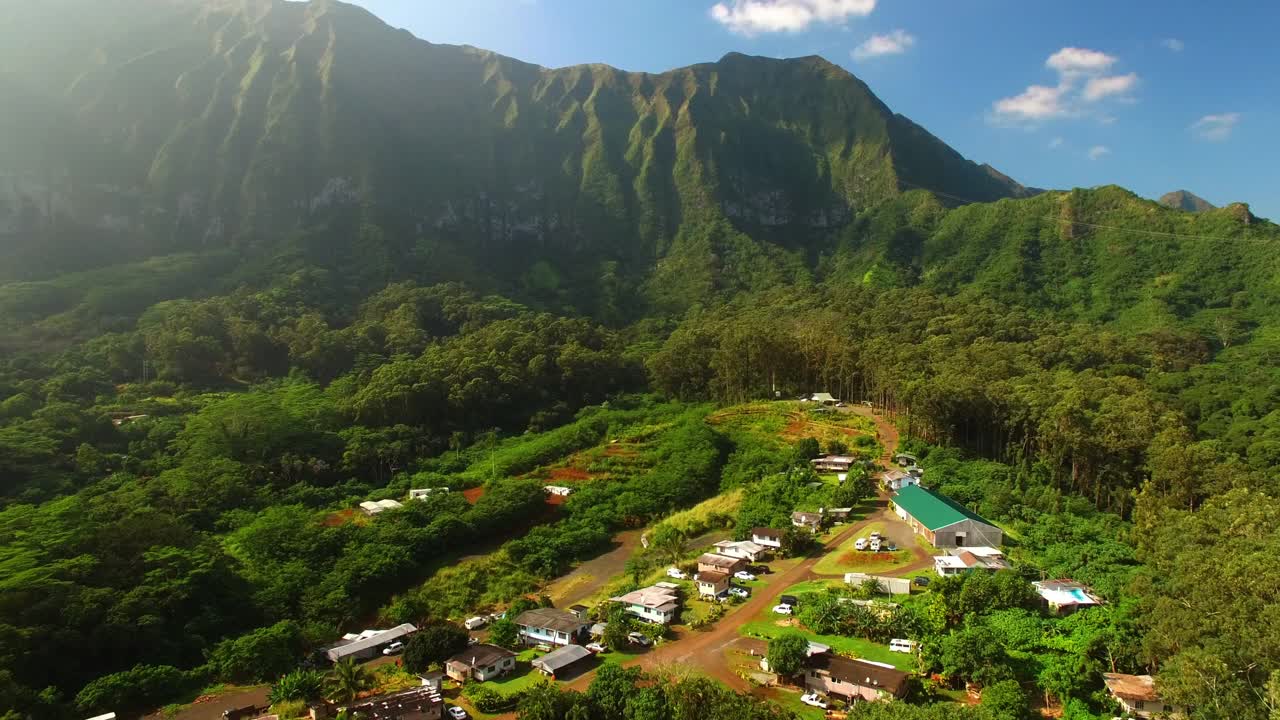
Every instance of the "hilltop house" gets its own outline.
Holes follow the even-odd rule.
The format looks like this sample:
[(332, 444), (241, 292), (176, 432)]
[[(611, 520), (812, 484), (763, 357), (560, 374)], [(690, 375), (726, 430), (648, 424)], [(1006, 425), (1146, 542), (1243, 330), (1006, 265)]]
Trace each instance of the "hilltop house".
[(679, 598), (675, 591), (667, 587), (660, 587), (655, 585), (611, 598), (612, 601), (623, 604), (626, 612), (644, 621), (663, 624), (669, 624), (675, 620), (679, 611)]
[(851, 456), (835, 455), (828, 455), (816, 458), (810, 461), (815, 471), (819, 473), (847, 473), (857, 461), (857, 458)]
[(713, 553), (704, 553), (697, 559), (697, 566), (698, 572), (710, 571), (715, 572), (721, 572), (730, 575), (744, 569), (747, 564), (746, 559)]
[(960, 574), (972, 570), (979, 570), (996, 571), (1010, 568), (1002, 552), (994, 548), (986, 547), (965, 547), (963, 548), (948, 548), (945, 554), (934, 557), (935, 571), (939, 576), (947, 576)]
[(781, 547), (783, 534), (781, 531), (770, 528), (757, 527), (752, 529), (751, 533), (753, 542), (764, 547), (777, 549)]
[(591, 623), (582, 619), (571, 613), (553, 608), (537, 608), (521, 613), (515, 620), (521, 641), (530, 645), (542, 644), (561, 645), (576, 644), (585, 636)]
[(1184, 708), (1164, 702), (1155, 690), (1153, 677), (1149, 675), (1131, 675), (1115, 673), (1104, 673), (1103, 677), (1108, 693), (1114, 697), (1121, 706), (1125, 714), (1141, 718), (1185, 716)]
[(808, 530), (812, 533), (816, 534), (820, 531), (824, 521), (824, 513), (821, 509), (818, 513), (806, 512), (793, 512), (791, 516), (792, 526)]
[(1003, 531), (954, 500), (917, 484), (904, 486), (893, 496), (892, 500), (896, 514), (907, 522), (917, 534), (923, 535), (930, 543), (939, 548), (977, 546), (998, 547), (1003, 544)]
[(445, 661), (445, 671), (449, 678), (461, 683), (472, 679), (481, 682), (500, 677), (516, 668), (516, 654), (503, 648), (489, 644), (478, 644), (469, 647)]
[(887, 470), (881, 477), (881, 484), (885, 489), (896, 492), (909, 485), (919, 485), (920, 478), (905, 471), (899, 470)]
[(717, 553), (729, 557), (743, 559), (753, 563), (757, 562), (767, 555), (769, 548), (751, 541), (722, 541), (714, 544)]
[(1067, 615), (1086, 607), (1102, 605), (1103, 601), (1087, 586), (1069, 579), (1057, 579), (1055, 580), (1037, 581), (1032, 583), (1039, 594), (1043, 605), (1051, 612), (1060, 615)]
[(437, 493), (443, 493), (447, 494), (450, 490), (449, 487), (436, 487), (432, 488), (411, 489), (409, 492), (409, 499), (423, 501), (427, 500), (433, 495)]
[(726, 596), (731, 583), (729, 573), (711, 570), (697, 572), (694, 579), (700, 597), (720, 598)]

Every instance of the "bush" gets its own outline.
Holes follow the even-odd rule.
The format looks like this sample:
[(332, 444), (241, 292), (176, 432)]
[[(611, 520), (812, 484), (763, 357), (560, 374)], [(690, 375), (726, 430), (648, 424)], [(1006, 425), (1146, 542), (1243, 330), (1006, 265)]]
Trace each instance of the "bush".
[(478, 711), (489, 714), (501, 713), (512, 709), (519, 703), (521, 693), (504, 694), (478, 684), (467, 685), (463, 692), (465, 696)]
[(281, 677), (272, 687), (269, 694), (269, 699), (272, 704), (295, 701), (303, 702), (320, 698), (323, 692), (324, 678), (323, 674), (317, 671), (305, 670), (296, 670)]
[(193, 673), (187, 673), (172, 666), (139, 664), (132, 669), (103, 676), (86, 685), (76, 696), (76, 705), (81, 711), (95, 714), (101, 712), (131, 713), (150, 709), (194, 686), (201, 679)]
[(303, 655), (303, 642), (300, 626), (294, 621), (286, 620), (269, 627), (258, 629), (236, 638), (222, 641), (216, 645), (209, 655), (209, 665), (219, 679), (239, 683), (267, 681), (281, 676), (297, 666)]

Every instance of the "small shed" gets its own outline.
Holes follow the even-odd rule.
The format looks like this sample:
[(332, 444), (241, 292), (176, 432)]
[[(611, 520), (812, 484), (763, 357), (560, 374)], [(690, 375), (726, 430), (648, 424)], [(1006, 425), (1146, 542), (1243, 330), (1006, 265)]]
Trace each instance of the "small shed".
[(592, 657), (592, 653), (580, 645), (566, 645), (532, 661), (531, 665), (545, 675), (553, 677), (567, 668), (587, 658)]

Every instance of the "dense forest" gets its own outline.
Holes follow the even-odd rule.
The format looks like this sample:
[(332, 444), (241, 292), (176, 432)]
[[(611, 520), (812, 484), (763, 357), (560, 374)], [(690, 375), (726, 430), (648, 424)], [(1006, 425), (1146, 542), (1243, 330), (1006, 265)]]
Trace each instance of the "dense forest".
[[(673, 514), (727, 491), (741, 494), (732, 529), (785, 522), (791, 508), (855, 504), (866, 486), (823, 495), (808, 488), (805, 456), (708, 421), (718, 407), (824, 391), (876, 405), (926, 463), (936, 487), (1015, 531), (1022, 575), (943, 582), (890, 627), (816, 601), (831, 632), (880, 635), (903, 626), (924, 639), (923, 672), (986, 687), (981, 705), (860, 704), (854, 720), (1020, 720), (1037, 697), (1076, 720), (1107, 714), (1100, 672), (1152, 672), (1163, 695), (1202, 720), (1273, 720), (1280, 715), (1280, 252), (1280, 228), (1238, 204), (1191, 213), (1144, 200), (1119, 187), (1037, 192), (970, 161), (882, 103), (860, 80), (818, 57), (783, 61), (738, 55), (653, 76), (596, 66), (548, 70), (471, 48), (427, 44), (343, 3), (140, 1), (124, 11), (78, 0), (24, 4), (20, 22), (0, 25), (0, 91), (24, 110), (0, 116), (0, 718), (70, 720), (101, 710), (132, 718), (213, 683), (273, 682), (341, 633), (383, 623), (436, 623), (521, 601), (628, 529), (661, 527)], [(582, 694), (541, 687), (520, 699), (520, 717), (541, 720), (790, 717), (707, 681), (609, 669)], [(1075, 576), (1109, 598), (1105, 610), (1050, 624), (1027, 605), (1031, 575)], [(601, 479), (550, 505), (539, 470), (550, 461), (616, 444), (595, 460)], [(366, 519), (357, 504), (434, 488), (432, 498)], [(35, 63), (48, 71), (38, 82), (19, 71)]]

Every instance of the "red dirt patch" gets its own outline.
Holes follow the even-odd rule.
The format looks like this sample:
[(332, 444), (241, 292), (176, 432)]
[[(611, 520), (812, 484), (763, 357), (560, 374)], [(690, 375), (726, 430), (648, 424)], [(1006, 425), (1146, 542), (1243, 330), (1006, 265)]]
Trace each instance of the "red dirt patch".
[(640, 453), (636, 448), (626, 445), (609, 445), (604, 451), (604, 455), (611, 457), (619, 457), (628, 458), (635, 457)]
[(893, 553), (874, 553), (863, 551), (851, 551), (844, 554), (840, 559), (841, 564), (852, 566), (878, 564), (876, 563), (896, 562), (897, 556)]
[(345, 510), (334, 512), (327, 516), (322, 520), (322, 524), (326, 527), (337, 527), (352, 522), (355, 518), (356, 509), (350, 508)]
[(566, 497), (562, 495), (547, 493), (546, 498), (546, 504), (556, 506), (564, 504)]
[(591, 474), (585, 470), (573, 467), (558, 467), (550, 470), (549, 476), (551, 480), (556, 481), (577, 482), (589, 480), (592, 478)]
[(467, 502), (473, 505), (482, 497), (483, 497), (486, 491), (484, 487), (477, 487), (462, 491), (462, 493)]

